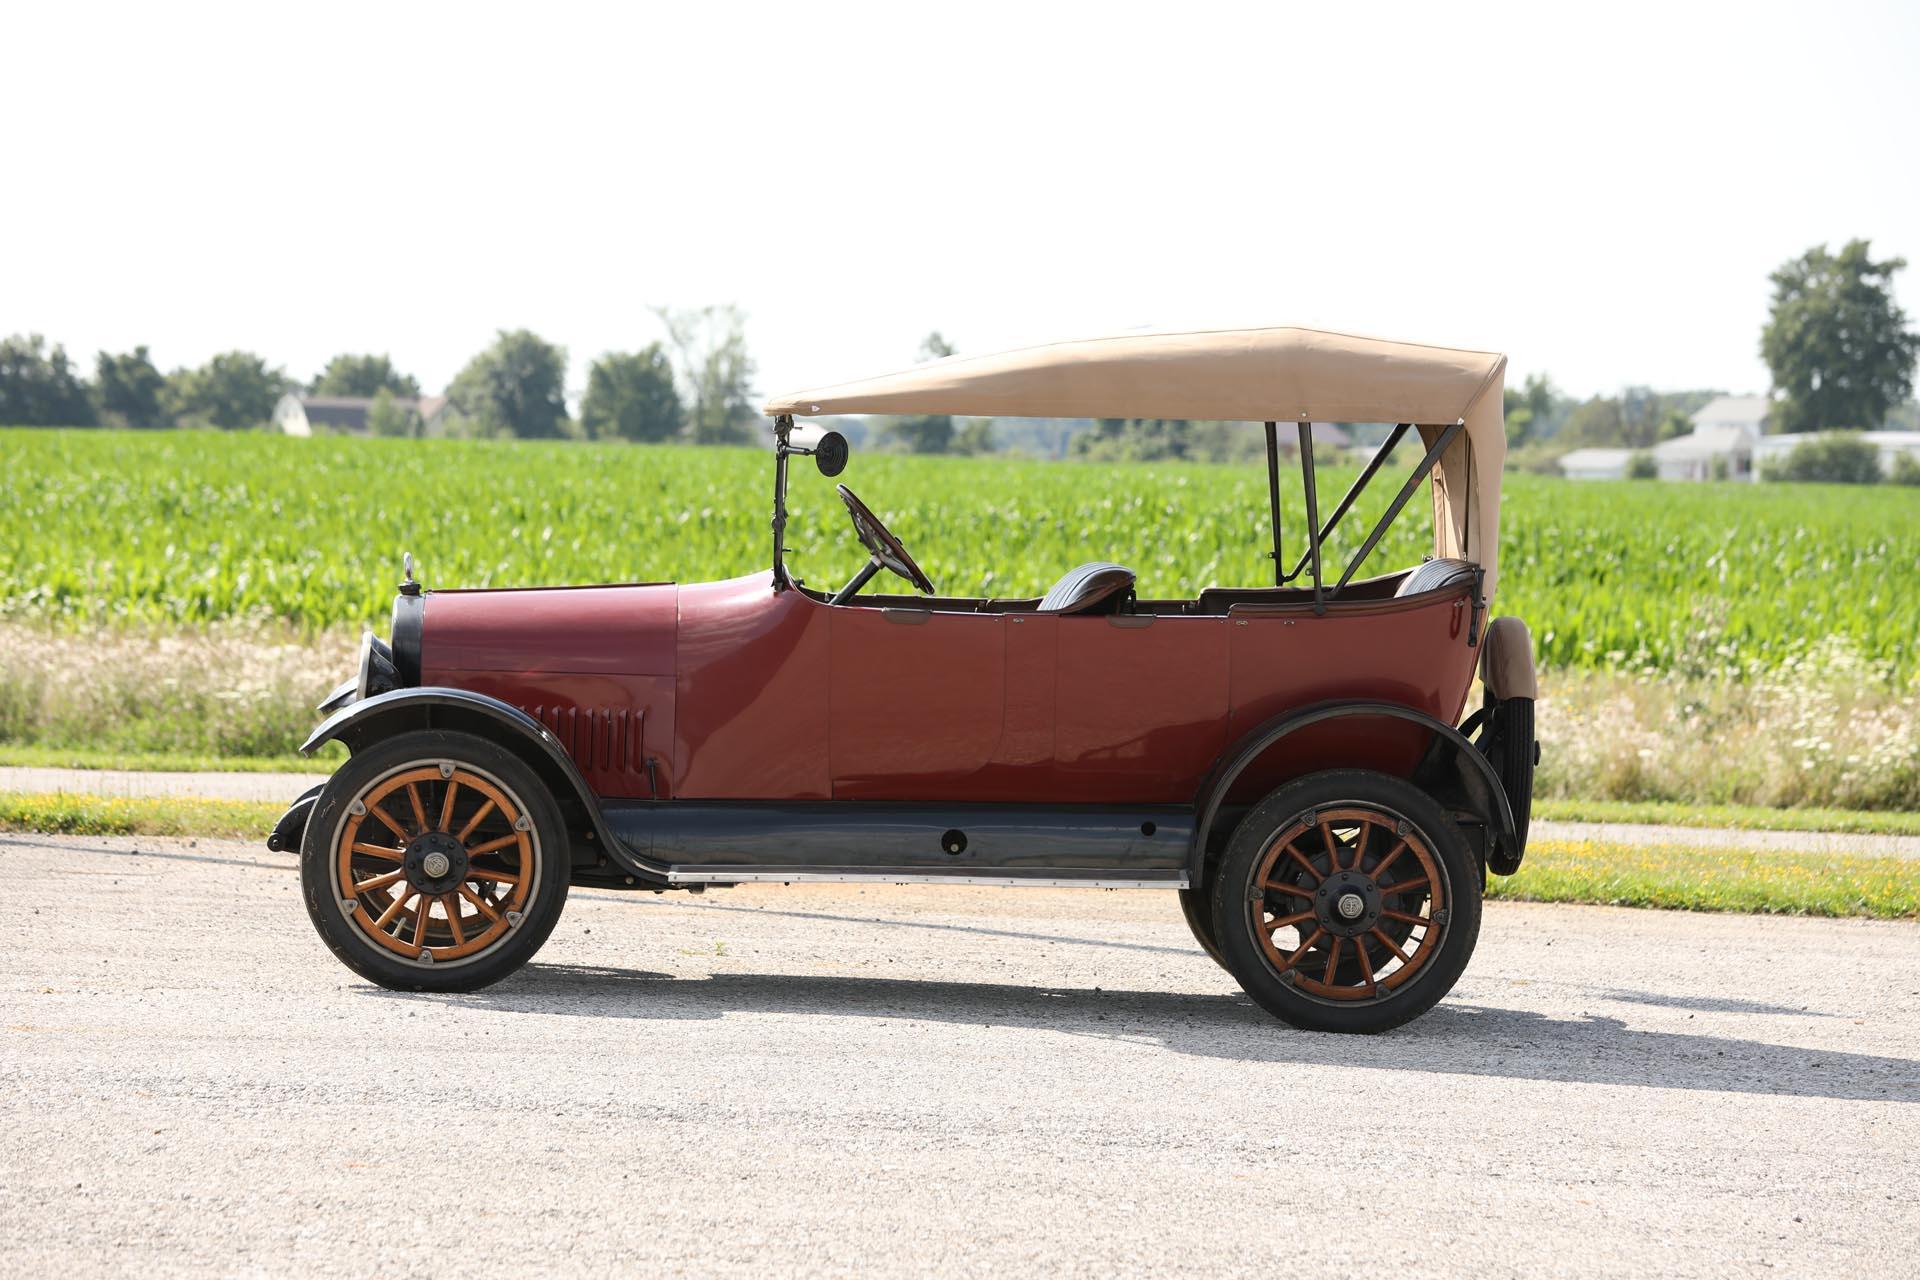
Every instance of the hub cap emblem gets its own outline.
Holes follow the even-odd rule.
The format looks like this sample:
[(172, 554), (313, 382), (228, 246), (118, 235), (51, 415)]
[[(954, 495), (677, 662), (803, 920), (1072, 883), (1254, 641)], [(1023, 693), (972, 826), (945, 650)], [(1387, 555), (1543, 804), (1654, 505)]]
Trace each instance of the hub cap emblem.
[(449, 858), (443, 852), (435, 851), (427, 854), (423, 859), (422, 868), (426, 875), (436, 879), (446, 875), (450, 869), (451, 865)]
[(1358, 893), (1348, 892), (1339, 897), (1335, 905), (1340, 915), (1346, 919), (1351, 920), (1359, 918), (1365, 912), (1365, 901)]

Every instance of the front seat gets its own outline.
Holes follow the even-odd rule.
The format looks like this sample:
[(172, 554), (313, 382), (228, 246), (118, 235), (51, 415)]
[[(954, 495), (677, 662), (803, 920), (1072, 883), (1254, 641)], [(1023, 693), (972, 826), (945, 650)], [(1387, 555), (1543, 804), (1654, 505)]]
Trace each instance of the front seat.
[(1408, 573), (1395, 590), (1395, 597), (1405, 597), (1472, 581), (1479, 568), (1472, 561), (1455, 558), (1434, 558), (1426, 561)]
[(1091, 562), (1077, 567), (1065, 574), (1043, 597), (1037, 609), (1039, 613), (1078, 614), (1094, 612), (1105, 605), (1109, 612), (1132, 594), (1136, 579), (1135, 572), (1124, 566), (1110, 562)]

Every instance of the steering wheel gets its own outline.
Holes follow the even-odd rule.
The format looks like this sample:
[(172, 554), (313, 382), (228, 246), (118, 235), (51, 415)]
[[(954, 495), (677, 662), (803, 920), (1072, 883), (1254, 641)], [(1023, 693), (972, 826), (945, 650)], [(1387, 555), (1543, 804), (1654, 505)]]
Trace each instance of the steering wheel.
[(873, 562), (865, 574), (843, 591), (842, 596), (849, 596), (870, 577), (874, 569), (882, 567), (909, 581), (920, 592), (932, 595), (935, 591), (934, 586), (896, 537), (845, 484), (837, 485), (837, 492), (846, 507), (860, 541), (871, 554)]

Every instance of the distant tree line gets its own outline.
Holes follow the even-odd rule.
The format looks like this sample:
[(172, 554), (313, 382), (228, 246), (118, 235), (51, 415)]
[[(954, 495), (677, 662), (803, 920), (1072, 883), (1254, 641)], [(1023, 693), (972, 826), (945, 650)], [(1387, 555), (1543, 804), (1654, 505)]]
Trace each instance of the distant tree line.
[(1641, 449), (1692, 431), (1691, 415), (1722, 392), (1709, 389), (1662, 392), (1633, 385), (1612, 396), (1593, 396), (1583, 401), (1563, 395), (1546, 375), (1532, 374), (1518, 387), (1505, 390), (1505, 419), (1509, 445), (1515, 447), (1551, 442), (1563, 449), (1587, 446), (1612, 446)]
[[(741, 312), (734, 306), (654, 310), (667, 338), (635, 351), (604, 353), (589, 366), (577, 417), (569, 415), (565, 387), (567, 351), (526, 330), (502, 331), (446, 387), (446, 406), (429, 421), (419, 412), (420, 385), (383, 354), (339, 354), (304, 385), (249, 351), (226, 351), (198, 367), (159, 372), (144, 345), (126, 353), (98, 352), (90, 380), (61, 347), (32, 334), (0, 340), (0, 425), (253, 428), (268, 421), (280, 396), (300, 385), (310, 395), (370, 398), (369, 427), (376, 433), (744, 444), (760, 424)], [(1836, 253), (1818, 245), (1772, 272), (1773, 298), (1760, 346), (1771, 375), (1771, 425), (1775, 431), (1826, 432), (1920, 424), (1920, 411), (1908, 404), (1920, 342), (1891, 293), (1904, 259), (1873, 260), (1868, 240), (1853, 240)], [(1578, 401), (1537, 372), (1505, 392), (1505, 428), (1517, 464), (1544, 466), (1576, 446), (1615, 446), (1641, 451), (1692, 430), (1691, 415), (1720, 392), (1705, 390), (1658, 392), (1642, 386)], [(1092, 460), (1237, 461), (1259, 455), (1263, 442), (1241, 424), (1159, 419), (1102, 419), (1089, 424), (1065, 424), (1070, 456)], [(1021, 426), (938, 415), (886, 417), (858, 434), (881, 450), (920, 453), (978, 453), (1022, 445)], [(955, 347), (936, 331), (921, 343), (921, 360), (951, 357)]]
[(527, 330), (503, 331), (459, 371), (446, 389), (446, 409), (429, 425), (419, 411), (421, 384), (384, 354), (340, 354), (303, 384), (254, 353), (232, 350), (197, 367), (160, 372), (145, 345), (125, 353), (97, 352), (91, 379), (59, 343), (49, 346), (41, 335), (16, 335), (0, 340), (0, 426), (255, 429), (269, 422), (281, 395), (298, 390), (311, 396), (369, 398), (369, 429), (378, 434), (656, 441), (683, 439), (706, 445), (751, 441), (759, 415), (753, 397), (754, 364), (745, 345), (742, 314), (734, 306), (656, 310), (669, 338), (632, 352), (606, 352), (590, 365), (577, 419), (569, 415), (565, 387), (567, 351)]

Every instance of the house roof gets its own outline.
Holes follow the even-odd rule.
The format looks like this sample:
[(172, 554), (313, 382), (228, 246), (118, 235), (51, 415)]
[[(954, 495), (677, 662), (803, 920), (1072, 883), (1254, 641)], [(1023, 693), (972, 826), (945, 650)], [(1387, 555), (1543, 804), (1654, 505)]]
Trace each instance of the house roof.
[(1634, 451), (1626, 448), (1604, 447), (1586, 447), (1570, 451), (1559, 459), (1559, 465), (1563, 470), (1574, 469), (1604, 469), (1614, 467), (1625, 467)]
[[(371, 408), (376, 401), (370, 397), (330, 396), (303, 395), (297, 397), (308, 423), (352, 430), (363, 429), (367, 426)], [(394, 397), (393, 404), (402, 411), (418, 411), (421, 404), (418, 400), (406, 397)]]
[[(1850, 434), (1881, 449), (1920, 449), (1920, 431), (1906, 430), (1882, 430)], [(1756, 450), (1769, 455), (1789, 451), (1798, 444), (1816, 437), (1817, 432), (1772, 434), (1756, 442)]]
[(1755, 436), (1763, 433), (1771, 403), (1766, 396), (1718, 396), (1692, 414), (1691, 419), (1697, 430), (1714, 427), (1745, 426)]

